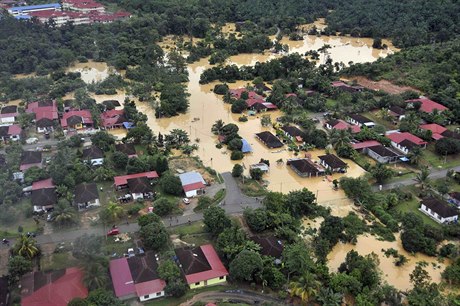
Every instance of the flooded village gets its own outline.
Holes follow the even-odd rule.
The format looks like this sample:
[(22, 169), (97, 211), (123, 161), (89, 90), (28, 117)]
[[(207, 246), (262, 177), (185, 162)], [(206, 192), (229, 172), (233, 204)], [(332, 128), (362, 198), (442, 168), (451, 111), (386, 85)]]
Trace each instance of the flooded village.
[[(87, 40), (95, 40), (67, 65), (46, 65), (0, 76), (0, 184), (6, 186), (0, 195), (4, 209), (0, 216), (0, 305), (44, 305), (56, 300), (57, 305), (253, 305), (449, 305), (458, 300), (459, 269), (460, 137), (456, 108), (442, 95), (399, 79), (396, 72), (384, 66), (405, 61), (397, 56), (407, 50), (392, 36), (362, 37), (359, 27), (341, 30), (333, 19), (316, 18), (335, 11), (323, 6), (313, 18), (273, 24), (266, 20), (216, 23), (199, 16), (186, 34), (186, 30), (165, 30), (182, 24), (181, 20), (147, 32), (149, 26), (138, 24), (136, 13), (127, 13), (108, 24), (95, 25)], [(47, 31), (73, 32), (69, 24), (59, 22), (49, 26), (53, 20), (39, 20)], [(140, 12), (148, 8), (124, 3), (114, 5)], [(154, 24), (168, 14), (159, 14), (142, 22)], [(93, 10), (91, 2), (72, 1), (84, 9)], [(132, 32), (125, 32), (122, 23), (132, 24)], [(74, 288), (58, 295), (60, 286)], [(111, 38), (104, 37), (104, 31), (116, 31)], [(272, 26), (262, 31), (259, 27), (263, 22)], [(120, 43), (111, 41), (120, 34)], [(80, 38), (72, 37), (73, 47)]]

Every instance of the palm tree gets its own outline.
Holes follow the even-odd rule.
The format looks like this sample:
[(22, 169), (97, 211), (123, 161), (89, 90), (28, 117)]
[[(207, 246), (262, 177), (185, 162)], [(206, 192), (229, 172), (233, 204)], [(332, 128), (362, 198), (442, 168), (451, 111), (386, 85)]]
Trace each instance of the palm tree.
[(417, 165), (420, 162), (423, 152), (420, 147), (415, 147), (411, 149), (411, 150), (408, 154), (409, 159), (411, 164)]
[(324, 288), (321, 288), (318, 294), (317, 300), (321, 305), (326, 306), (340, 306), (342, 303), (343, 296), (339, 293), (335, 293), (332, 289), (322, 287)]
[(302, 302), (306, 302), (313, 297), (317, 295), (320, 285), (319, 281), (316, 280), (314, 275), (310, 273), (305, 273), (296, 281), (292, 281), (289, 285), (291, 296), (296, 296), (300, 298)]
[(329, 133), (329, 137), (331, 145), (336, 149), (350, 143), (351, 139), (350, 138), (350, 132), (347, 130), (340, 130), (332, 129)]
[(112, 222), (116, 220), (121, 218), (124, 214), (124, 208), (115, 203), (111, 201), (108, 204), (101, 212), (101, 216), (100, 214), (101, 219), (102, 219), (107, 222)]
[(423, 167), (420, 173), (417, 173), (417, 174), (414, 180), (419, 184), (422, 190), (424, 190), (430, 186), (430, 178), (429, 180), (430, 170), (429, 171), (428, 167)]
[(52, 214), (53, 219), (54, 217), (54, 222), (60, 226), (62, 226), (74, 224), (78, 222), (77, 214), (76, 210), (72, 207), (71, 207), (69, 202), (65, 199), (61, 199), (54, 208), (54, 210)]
[(221, 135), (223, 131), (223, 127), (225, 126), (225, 122), (224, 124), (223, 120), (219, 119), (213, 125), (211, 129), (212, 133), (216, 135)]
[(106, 266), (101, 262), (97, 260), (93, 260), (91, 261), (86, 261), (83, 265), (83, 269), (84, 273), (83, 282), (87, 288), (91, 291), (96, 289), (105, 287), (108, 281), (107, 270)]
[(23, 234), (17, 241), (14, 246), (13, 249), (13, 254), (18, 255), (31, 259), (38, 255), (40, 252), (37, 246), (36, 245), (36, 241), (31, 237), (26, 236), (28, 235)]

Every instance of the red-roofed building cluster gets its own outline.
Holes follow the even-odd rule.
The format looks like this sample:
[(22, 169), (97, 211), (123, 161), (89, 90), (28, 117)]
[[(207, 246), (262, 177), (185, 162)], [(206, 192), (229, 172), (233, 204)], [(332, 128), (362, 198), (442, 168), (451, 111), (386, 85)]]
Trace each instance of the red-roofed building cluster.
[(243, 88), (233, 89), (229, 90), (231, 97), (237, 99), (242, 99), (246, 101), (247, 107), (249, 109), (257, 112), (271, 110), (276, 110), (277, 106), (269, 102), (265, 101), (264, 97), (258, 94), (254, 91)]

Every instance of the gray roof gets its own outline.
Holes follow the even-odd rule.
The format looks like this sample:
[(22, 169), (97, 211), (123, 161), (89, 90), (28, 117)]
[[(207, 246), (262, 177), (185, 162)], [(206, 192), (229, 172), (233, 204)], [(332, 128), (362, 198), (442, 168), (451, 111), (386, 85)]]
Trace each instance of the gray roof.
[(200, 182), (204, 184), (206, 183), (200, 173), (199, 173), (195, 171), (190, 171), (192, 172), (187, 172), (179, 175), (182, 185), (183, 186)]

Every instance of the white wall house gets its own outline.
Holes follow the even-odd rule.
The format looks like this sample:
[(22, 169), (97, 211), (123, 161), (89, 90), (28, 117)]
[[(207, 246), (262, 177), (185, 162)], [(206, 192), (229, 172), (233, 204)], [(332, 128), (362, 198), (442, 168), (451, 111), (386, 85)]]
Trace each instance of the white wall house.
[(458, 210), (445, 202), (434, 198), (429, 198), (421, 200), (420, 212), (421, 211), (429, 216), (434, 220), (439, 223), (445, 223), (456, 222), (458, 219)]

